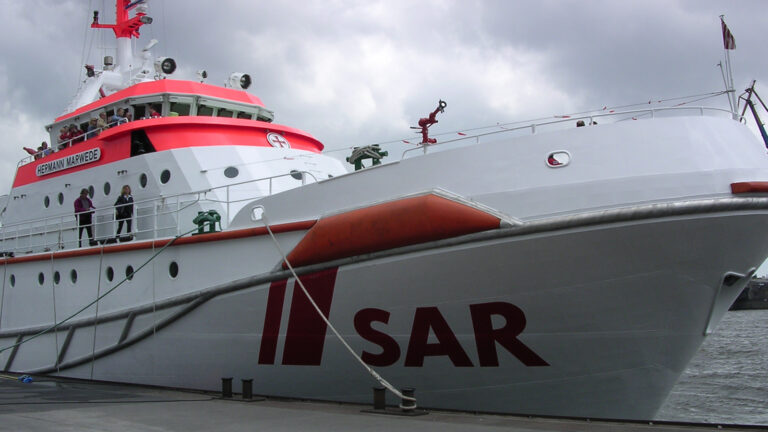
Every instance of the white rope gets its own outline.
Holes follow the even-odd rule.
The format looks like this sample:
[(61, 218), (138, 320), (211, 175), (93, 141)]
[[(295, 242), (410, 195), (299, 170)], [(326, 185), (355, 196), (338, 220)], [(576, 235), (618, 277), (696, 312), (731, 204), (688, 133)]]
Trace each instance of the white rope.
[[(405, 396), (362, 360), (352, 348), (348, 344), (317, 305), (294, 270), (276, 239), (270, 227), (269, 221), (266, 216), (266, 209), (262, 206), (257, 206), (253, 208), (261, 208), (263, 212), (261, 216), (265, 226), (275, 246), (289, 270), (314, 308), (326, 324), (349, 352), (369, 373), (380, 384), (402, 400), (413, 402), (412, 406), (406, 407), (412, 409), (416, 409), (416, 399), (413, 397)], [(401, 403), (400, 408), (406, 408)]]

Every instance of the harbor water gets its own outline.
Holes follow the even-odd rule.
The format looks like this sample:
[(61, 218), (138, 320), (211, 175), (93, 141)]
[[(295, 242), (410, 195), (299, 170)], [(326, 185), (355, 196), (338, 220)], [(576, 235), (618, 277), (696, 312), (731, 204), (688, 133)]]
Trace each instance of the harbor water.
[(768, 425), (768, 310), (729, 311), (716, 330), (705, 342), (686, 370), (657, 416), (657, 420), (716, 423)]

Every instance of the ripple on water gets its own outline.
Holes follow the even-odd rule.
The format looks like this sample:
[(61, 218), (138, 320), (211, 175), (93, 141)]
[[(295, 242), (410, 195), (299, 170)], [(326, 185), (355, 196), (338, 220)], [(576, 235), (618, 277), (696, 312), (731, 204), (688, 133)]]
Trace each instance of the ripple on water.
[(715, 423), (753, 424), (768, 425), (768, 322), (768, 310), (729, 311), (714, 333), (707, 339), (674, 388), (667, 401), (657, 415), (657, 419), (664, 420)]

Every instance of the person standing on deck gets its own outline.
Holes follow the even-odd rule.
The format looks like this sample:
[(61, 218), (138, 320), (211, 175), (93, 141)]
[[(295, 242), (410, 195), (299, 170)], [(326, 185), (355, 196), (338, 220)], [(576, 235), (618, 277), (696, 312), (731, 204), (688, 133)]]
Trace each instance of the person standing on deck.
[(91, 246), (95, 244), (92, 227), (92, 216), (95, 209), (92, 202), (88, 196), (88, 189), (82, 188), (80, 195), (74, 202), (75, 215), (78, 221), (79, 228), (78, 233), (78, 237), (79, 247), (82, 247), (82, 235), (84, 229), (87, 232)]
[(133, 206), (133, 199), (131, 195), (131, 190), (129, 185), (123, 185), (120, 196), (117, 199), (115, 203), (116, 215), (116, 219), (118, 222), (118, 226), (116, 234), (119, 236), (125, 221), (128, 233), (131, 233)]

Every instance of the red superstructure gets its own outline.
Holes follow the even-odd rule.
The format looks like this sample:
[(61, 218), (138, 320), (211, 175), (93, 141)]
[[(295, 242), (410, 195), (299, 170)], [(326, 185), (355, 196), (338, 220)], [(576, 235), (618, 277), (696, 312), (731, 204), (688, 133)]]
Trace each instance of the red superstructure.
[(202, 96), (240, 103), (265, 107), (259, 98), (244, 91), (190, 81), (163, 79), (155, 81), (142, 82), (81, 107), (70, 113), (65, 114), (55, 119), (56, 123), (101, 109), (115, 103), (132, 98), (163, 94), (169, 94)]

